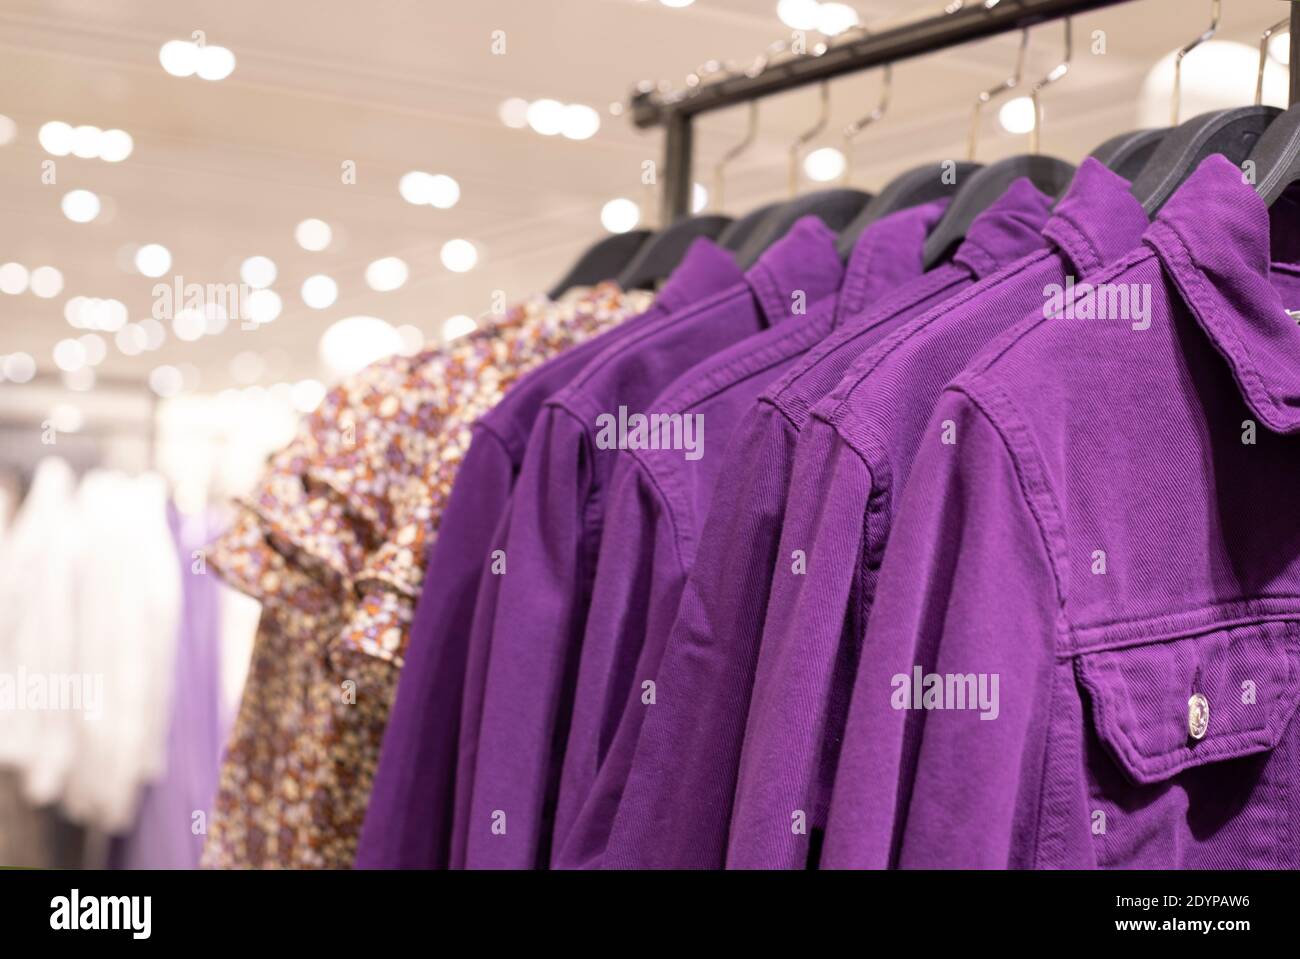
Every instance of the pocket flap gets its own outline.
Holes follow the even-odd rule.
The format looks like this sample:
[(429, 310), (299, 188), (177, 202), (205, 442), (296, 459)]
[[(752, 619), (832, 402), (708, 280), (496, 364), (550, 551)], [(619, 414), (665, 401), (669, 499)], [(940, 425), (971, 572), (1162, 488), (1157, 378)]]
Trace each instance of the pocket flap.
[[(1292, 620), (1238, 626), (1182, 638), (1078, 655), (1075, 668), (1080, 681), (1090, 694), (1095, 730), (1134, 783), (1155, 783), (1191, 767), (1270, 750), (1279, 740), (1300, 699), (1300, 625)], [(1190, 701), (1195, 694), (1204, 698), (1193, 705)]]

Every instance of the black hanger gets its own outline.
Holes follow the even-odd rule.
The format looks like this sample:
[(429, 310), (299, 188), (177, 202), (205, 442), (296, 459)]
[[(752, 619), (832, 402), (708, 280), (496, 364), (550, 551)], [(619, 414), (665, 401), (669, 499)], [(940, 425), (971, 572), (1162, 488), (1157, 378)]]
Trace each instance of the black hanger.
[(699, 237), (716, 238), (733, 220), (729, 217), (718, 215), (701, 215), (683, 218), (662, 230), (637, 251), (632, 259), (617, 276), (617, 281), (623, 290), (652, 289), (659, 282), (667, 278), (682, 260), (692, 242)]
[(964, 239), (973, 221), (1005, 193), (1013, 182), (1023, 177), (1029, 179), (1038, 189), (1051, 196), (1057, 196), (1070, 184), (1076, 167), (1060, 159), (1034, 154), (1012, 157), (987, 165), (973, 173), (955, 195), (950, 205), (927, 239), (924, 249), (924, 267), (927, 271), (941, 261), (953, 245)]
[(737, 262), (742, 269), (747, 269), (754, 264), (768, 247), (786, 234), (796, 221), (805, 216), (816, 215), (832, 230), (837, 232), (845, 227), (863, 208), (871, 198), (869, 194), (855, 189), (837, 188), (810, 193), (783, 203), (766, 218), (737, 253)]
[(847, 259), (864, 230), (877, 220), (893, 213), (954, 194), (959, 184), (964, 184), (967, 178), (983, 166), (975, 162), (960, 161), (948, 170), (940, 163), (930, 163), (904, 172), (886, 184), (866, 205), (862, 210), (840, 233), (836, 247), (843, 258)]
[(763, 221), (783, 205), (783, 200), (763, 206), (743, 216), (726, 227), (717, 239), (718, 246), (733, 252), (738, 252), (755, 232), (761, 228)]
[(1171, 128), (1158, 128), (1132, 131), (1112, 137), (1093, 150), (1089, 155), (1118, 175), (1131, 182), (1136, 178), (1169, 132)]
[(551, 289), (546, 295), (556, 301), (574, 286), (590, 286), (614, 278), (631, 260), (636, 253), (653, 235), (653, 230), (633, 230), (605, 237), (589, 247), (563, 277)]
[(1206, 157), (1218, 153), (1239, 166), (1249, 157), (1257, 142), (1273, 120), (1281, 112), (1278, 108), (1266, 106), (1251, 106), (1223, 111), (1205, 113), (1183, 122), (1169, 132), (1141, 172), (1133, 181), (1132, 192), (1142, 204), (1148, 215), (1154, 214)]
[(1271, 206), (1291, 184), (1300, 179), (1300, 104), (1290, 108), (1275, 119), (1257, 141), (1248, 159), (1254, 164), (1255, 183), (1257, 192), (1267, 205)]

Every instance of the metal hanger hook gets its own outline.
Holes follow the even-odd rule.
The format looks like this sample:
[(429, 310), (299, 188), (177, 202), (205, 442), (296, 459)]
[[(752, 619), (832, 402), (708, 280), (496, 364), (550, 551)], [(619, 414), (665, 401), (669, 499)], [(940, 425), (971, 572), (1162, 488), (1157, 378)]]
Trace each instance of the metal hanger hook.
[(748, 117), (746, 134), (742, 140), (727, 150), (715, 166), (714, 175), (714, 208), (719, 212), (725, 211), (724, 196), (724, 173), (726, 166), (752, 146), (756, 139), (758, 128), (758, 100), (751, 100), (748, 105)]
[(977, 98), (973, 110), (968, 141), (968, 160), (974, 161), (981, 117), (982, 108), (994, 98), (1016, 88), (1021, 81), (1027, 48), (1029, 32), (1026, 28), (1021, 30), (1021, 36), (1014, 73), (998, 84), (980, 93)]
[(846, 126), (843, 132), (845, 168), (842, 179), (846, 186), (850, 183), (853, 165), (853, 142), (867, 127), (884, 117), (889, 107), (892, 89), (892, 64), (886, 64), (883, 69), (883, 80), (880, 99), (873, 110)]
[(1262, 105), (1263, 85), (1269, 42), (1273, 34), (1280, 31), (1289, 32), (1290, 17), (1288, 16), (1269, 27), (1261, 34), (1260, 43), (1260, 53), (1254, 104), (1258, 106)]
[(1031, 153), (1037, 155), (1039, 151), (1042, 114), (1040, 99), (1040, 92), (1046, 87), (1062, 79), (1069, 71), (1072, 55), (1072, 18), (1066, 17), (1064, 23), (1065, 50), (1063, 60), (1054, 67), (1032, 87), (1030, 96), (1034, 113), (1034, 121), (1031, 133)]
[(829, 120), (830, 108), (830, 89), (828, 81), (823, 81), (820, 85), (820, 114), (815, 124), (806, 131), (798, 136), (789, 148), (789, 191), (791, 197), (797, 196), (798, 188), (798, 165), (800, 153), (803, 147), (825, 129)]
[(1212, 12), (1210, 25), (1201, 35), (1180, 49), (1177, 53), (1174, 63), (1174, 78), (1172, 94), (1171, 115), (1172, 120), (1171, 125), (1178, 126), (1181, 103), (1181, 64), (1186, 55), (1200, 45), (1213, 37), (1217, 31), (1220, 19), (1221, 9), (1221, 0), (1212, 0)]

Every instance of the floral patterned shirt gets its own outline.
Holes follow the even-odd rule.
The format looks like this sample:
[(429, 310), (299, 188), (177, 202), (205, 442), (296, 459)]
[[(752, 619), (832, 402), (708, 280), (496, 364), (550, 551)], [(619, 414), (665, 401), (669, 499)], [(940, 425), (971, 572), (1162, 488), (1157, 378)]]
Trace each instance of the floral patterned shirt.
[(512, 383), (543, 361), (648, 308), (652, 295), (603, 284), (559, 303), (538, 296), (513, 307), (494, 323), (443, 348), (378, 362), (333, 388), (286, 448), (272, 457), (259, 488), (238, 504), (238, 519), (210, 549), (209, 561), (230, 583), (260, 600), (264, 606), (241, 705), (224, 759), (202, 863), (217, 868), (345, 868), (351, 865), (423, 575), (425, 558), (477, 419), (493, 407)]

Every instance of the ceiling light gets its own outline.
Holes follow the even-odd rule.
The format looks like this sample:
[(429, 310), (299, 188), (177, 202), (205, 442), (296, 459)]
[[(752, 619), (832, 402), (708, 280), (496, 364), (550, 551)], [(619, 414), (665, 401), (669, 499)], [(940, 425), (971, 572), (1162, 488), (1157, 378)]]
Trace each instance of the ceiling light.
[(674, 8), (683, 8), (692, 4), (695, 0), (660, 0), (661, 4), (667, 7)]
[(826, 2), (819, 5), (817, 12), (816, 30), (826, 36), (835, 36), (857, 25), (859, 21), (858, 15), (854, 8), (844, 3), (832, 2)]
[(62, 291), (64, 283), (62, 273), (57, 269), (51, 266), (40, 266), (31, 271), (29, 280), (31, 292), (41, 298), (52, 298), (56, 296)]
[(32, 356), (24, 352), (17, 352), (4, 357), (2, 368), (4, 378), (8, 381), (21, 384), (30, 381), (36, 373), (36, 365)]
[(600, 216), (601, 222), (605, 229), (612, 233), (623, 233), (635, 228), (640, 218), (639, 208), (635, 202), (626, 198), (614, 198), (603, 205)]
[(598, 131), (600, 124), (600, 117), (596, 110), (583, 104), (571, 104), (564, 108), (562, 124), (562, 133), (567, 138), (575, 140), (585, 140), (590, 138)]
[(193, 42), (181, 40), (171, 40), (164, 43), (160, 49), (159, 56), (160, 64), (167, 73), (179, 77), (187, 77), (193, 75), (197, 69), (199, 58), (199, 49)]
[(148, 377), (149, 386), (155, 394), (163, 398), (173, 397), (181, 391), (185, 380), (181, 372), (177, 367), (170, 365), (160, 365), (152, 370)]
[(318, 381), (313, 379), (305, 379), (297, 382), (292, 386), (291, 395), (293, 406), (302, 413), (311, 413), (320, 405), (326, 394), (326, 387)]
[(57, 403), (52, 407), (49, 418), (49, 422), (56, 432), (71, 433), (80, 430), (84, 422), (84, 417), (80, 408), (74, 404), (66, 403)]
[(998, 114), (999, 122), (1003, 129), (1012, 134), (1027, 134), (1034, 129), (1036, 119), (1034, 101), (1026, 95), (1009, 100), (1000, 107)]
[(270, 286), (275, 280), (277, 276), (277, 268), (274, 262), (270, 258), (258, 255), (245, 258), (240, 267), (240, 277), (245, 284), (255, 289), (259, 289)]
[(420, 352), (424, 344), (424, 337), (422, 332), (415, 326), (408, 324), (400, 325), (396, 330), (402, 342), (402, 347), (399, 352), (404, 356), (412, 356)]
[(469, 315), (459, 314), (451, 317), (444, 321), (442, 329), (442, 336), (444, 341), (450, 341), (473, 332), (477, 329), (477, 324)]
[(319, 348), (320, 356), (326, 367), (337, 375), (344, 376), (349, 375), (382, 358), (399, 352), (402, 347), (401, 337), (391, 325), (381, 319), (370, 316), (353, 316), (338, 321), (328, 327), (320, 339)]
[(242, 351), (232, 358), (229, 365), (229, 371), (232, 379), (241, 385), (248, 385), (257, 381), (263, 374), (265, 370), (265, 363), (260, 354), (252, 351)]
[(110, 299), (97, 301), (97, 328), (109, 332), (114, 332), (121, 329), (128, 321), (128, 312), (125, 306), (120, 300)]
[(247, 319), (260, 324), (270, 323), (278, 318), (282, 310), (282, 301), (280, 296), (272, 290), (266, 289), (255, 290), (246, 297), (245, 302)]
[(45, 151), (56, 156), (66, 156), (71, 152), (72, 144), (72, 127), (67, 123), (60, 121), (49, 121), (40, 127), (38, 133), (38, 141)]
[(25, 266), (15, 262), (9, 262), (0, 265), (0, 292), (12, 295), (17, 295), (23, 293), (28, 288), (29, 274)]
[(478, 252), (470, 241), (458, 238), (450, 240), (443, 244), (440, 254), (441, 261), (446, 268), (454, 272), (461, 273), (468, 272), (476, 265), (478, 258)]
[(816, 0), (779, 0), (777, 7), (777, 14), (780, 20), (789, 28), (795, 30), (816, 30), (818, 25), (820, 3)]
[(82, 296), (75, 296), (68, 299), (65, 303), (63, 312), (66, 321), (75, 328), (82, 328), (86, 326), (84, 318), (87, 304), (86, 298)]
[(166, 247), (156, 243), (150, 243), (142, 246), (137, 250), (134, 259), (137, 270), (146, 277), (156, 278), (162, 276), (171, 268), (172, 260), (170, 252)]
[(846, 165), (845, 155), (838, 149), (831, 147), (824, 147), (812, 151), (805, 157), (803, 162), (804, 170), (809, 179), (819, 182), (829, 182), (842, 175)]
[(386, 257), (371, 262), (367, 267), (365, 273), (365, 281), (370, 288), (378, 292), (386, 292), (398, 289), (407, 281), (409, 273), (407, 265), (404, 261), (396, 257)]
[(301, 296), (305, 304), (314, 309), (326, 309), (336, 301), (338, 293), (337, 283), (329, 276), (322, 274), (317, 274), (307, 278), (303, 283), (301, 289)]
[(52, 355), (54, 363), (61, 371), (73, 371), (79, 369), (85, 365), (87, 360), (84, 346), (76, 339), (67, 338), (58, 341), (53, 348)]
[(692, 213), (699, 213), (707, 208), (709, 200), (709, 193), (707, 189), (703, 184), (697, 182), (693, 184), (692, 193)]
[(216, 302), (209, 302), (204, 305), (204, 334), (209, 335), (218, 335), (223, 332), (228, 324), (228, 315), (223, 305)]
[(106, 162), (119, 162), (130, 156), (133, 151), (133, 139), (128, 133), (119, 129), (111, 129), (104, 132), (100, 144), (99, 157)]
[(16, 123), (10, 118), (4, 115), (0, 115), (0, 146), (8, 145), (16, 137)]
[(526, 115), (529, 126), (536, 132), (542, 135), (551, 136), (561, 133), (564, 125), (565, 115), (565, 106), (554, 99), (543, 98), (530, 103)]
[(105, 359), (107, 351), (106, 344), (102, 337), (94, 333), (86, 333), (77, 339), (84, 351), (86, 364), (93, 366), (97, 365)]
[(1268, 42), (1269, 56), (1283, 66), (1290, 66), (1290, 33), (1275, 33)]
[(218, 81), (226, 78), (232, 73), (236, 65), (235, 55), (228, 49), (222, 46), (206, 45), (199, 49), (196, 72), (200, 78), (211, 81)]
[(173, 331), (178, 339), (187, 342), (193, 342), (198, 340), (203, 336), (206, 329), (206, 320), (202, 312), (194, 308), (187, 307), (178, 311), (172, 321)]
[(116, 333), (114, 340), (115, 344), (120, 352), (128, 356), (138, 355), (146, 349), (146, 338), (143, 330), (138, 324), (128, 324)]
[(416, 205), (424, 205), (430, 201), (432, 175), (421, 171), (410, 171), (402, 176), (399, 182), (399, 193), (407, 202)]
[(309, 218), (299, 223), (295, 230), (295, 240), (305, 250), (316, 252), (323, 250), (330, 244), (332, 237), (332, 231), (328, 224), (319, 219)]
[(515, 129), (521, 129), (528, 126), (528, 113), (529, 105), (528, 101), (518, 97), (511, 97), (501, 103), (498, 109), (498, 115), (505, 126)]
[(99, 157), (103, 132), (97, 127), (90, 125), (79, 125), (72, 130), (71, 141), (71, 151), (73, 155), (83, 159), (91, 159)]
[(145, 349), (151, 351), (161, 348), (165, 340), (166, 333), (164, 328), (158, 320), (151, 318), (147, 318), (136, 324), (145, 336)]
[(452, 177), (442, 174), (437, 174), (430, 177), (428, 185), (429, 193), (427, 202), (434, 207), (441, 209), (448, 209), (456, 205), (460, 197), (460, 188), (458, 182)]
[(73, 222), (84, 223), (94, 220), (99, 214), (101, 210), (101, 202), (98, 196), (89, 190), (78, 189), (67, 192), (63, 197), (61, 205), (64, 215)]

